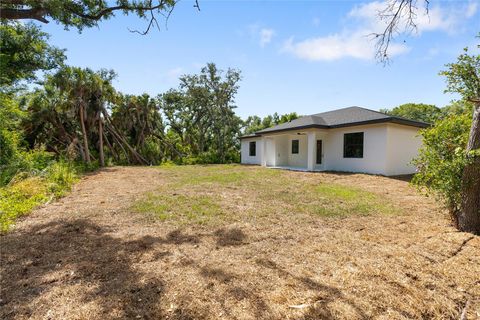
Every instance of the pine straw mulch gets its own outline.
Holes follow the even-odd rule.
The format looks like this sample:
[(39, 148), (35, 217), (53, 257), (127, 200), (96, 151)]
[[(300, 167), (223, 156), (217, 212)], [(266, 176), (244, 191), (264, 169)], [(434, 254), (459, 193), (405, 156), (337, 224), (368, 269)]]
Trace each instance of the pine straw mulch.
[[(130, 211), (132, 202), (150, 191), (156, 190), (177, 175), (171, 170), (140, 167), (114, 167), (84, 177), (67, 197), (37, 210), (17, 223), (15, 229), (0, 238), (1, 244), (0, 319), (338, 319), (460, 319), (480, 319), (480, 238), (453, 229), (444, 213), (434, 201), (420, 195), (405, 181), (383, 177), (354, 174), (285, 172), (282, 178), (329, 182), (357, 186), (376, 193), (401, 208), (403, 214), (328, 218), (299, 214), (266, 215), (254, 220), (250, 219), (227, 220), (216, 224), (177, 224), (166, 221), (152, 221)], [(243, 167), (235, 170), (267, 170), (253, 167)]]

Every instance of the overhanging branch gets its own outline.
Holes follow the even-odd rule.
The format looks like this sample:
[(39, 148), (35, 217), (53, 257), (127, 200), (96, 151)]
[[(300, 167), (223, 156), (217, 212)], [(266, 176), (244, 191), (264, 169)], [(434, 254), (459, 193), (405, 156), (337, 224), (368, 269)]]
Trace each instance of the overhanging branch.
[(48, 11), (42, 8), (24, 9), (1, 8), (0, 15), (1, 19), (14, 20), (29, 19), (33, 19), (39, 21), (43, 23), (47, 23), (49, 22), (45, 17)]
[[(66, 25), (74, 25), (81, 29), (85, 25), (90, 26), (95, 25), (97, 21), (109, 17), (117, 11), (121, 11), (126, 14), (130, 13), (134, 13), (143, 18), (146, 13), (150, 13), (149, 23), (146, 34), (153, 25), (158, 25), (155, 16), (156, 13), (164, 15), (162, 11), (167, 11), (167, 18), (175, 6), (176, 2), (171, 0), (161, 0), (155, 1), (151, 0), (141, 3), (136, 3), (136, 1), (129, 1), (125, 3), (109, 7), (101, 8), (98, 4), (96, 9), (89, 9), (81, 5), (80, 0), (78, 5), (70, 5), (72, 0), (63, 2), (61, 10), (64, 14), (58, 16), (57, 10), (53, 11), (49, 6), (49, 2), (45, 1), (31, 2), (23, 0), (2, 0), (0, 3), (0, 18), (6, 20), (14, 20), (31, 19), (39, 21), (43, 23), (48, 23), (47, 17), (49, 17)], [(195, 7), (199, 10), (198, 0), (195, 0)]]

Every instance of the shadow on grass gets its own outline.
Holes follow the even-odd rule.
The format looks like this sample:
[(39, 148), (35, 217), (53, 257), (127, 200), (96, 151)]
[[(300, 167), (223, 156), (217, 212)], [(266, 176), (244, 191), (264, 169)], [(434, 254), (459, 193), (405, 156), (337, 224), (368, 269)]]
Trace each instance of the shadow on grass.
[(276, 271), (280, 277), (287, 279), (292, 279), (301, 286), (308, 290), (315, 291), (316, 296), (313, 302), (301, 319), (307, 320), (322, 319), (332, 319), (337, 318), (333, 313), (329, 304), (336, 301), (340, 301), (348, 305), (354, 309), (359, 318), (364, 319), (368, 318), (361, 308), (357, 306), (354, 302), (346, 298), (343, 294), (340, 289), (322, 284), (308, 277), (299, 277), (286, 270), (274, 262), (268, 259), (257, 259), (256, 262), (259, 266)]
[[(411, 181), (414, 175), (415, 174), (408, 174), (398, 175), (388, 176), (373, 174), (358, 172), (356, 172), (334, 171), (329, 170), (327, 171), (322, 171), (319, 173), (329, 173), (344, 176), (349, 176), (353, 175), (364, 174), (374, 176), (378, 176), (390, 179), (402, 181), (409, 182)], [(318, 172), (314, 172), (312, 173), (316, 173)]]
[(240, 229), (239, 228), (235, 228), (227, 229), (222, 228), (217, 230), (214, 234), (217, 238), (217, 242), (216, 240), (218, 246), (237, 246), (245, 244), (246, 236), (244, 232)]
[[(191, 236), (186, 236), (178, 232), (171, 233), (165, 238), (146, 236), (134, 241), (126, 241), (110, 236), (107, 229), (98, 226), (86, 220), (81, 219), (67, 222), (59, 221), (36, 226), (28, 230), (12, 232), (1, 237), (1, 283), (0, 318), (7, 319), (18, 317), (30, 317), (34, 312), (37, 317), (43, 313), (47, 314), (48, 310), (32, 310), (32, 302), (38, 298), (42, 299), (57, 288), (74, 288), (80, 286), (80, 290), (74, 297), (76, 306), (94, 302), (95, 308), (94, 317), (107, 318), (111, 317), (153, 319), (165, 318), (165, 312), (160, 308), (161, 300), (165, 293), (165, 282), (160, 278), (141, 274), (132, 266), (136, 262), (157, 243), (166, 244), (174, 244), (198, 242), (199, 240)], [(168, 317), (181, 319), (197, 318), (197, 314), (190, 310), (177, 310)], [(169, 254), (164, 252), (156, 257), (161, 259)], [(38, 306), (42, 308), (41, 302)]]
[[(212, 239), (216, 245), (227, 250), (229, 246), (246, 245), (247, 235), (240, 229), (220, 229), (211, 234), (186, 234), (179, 230), (172, 231), (164, 237), (144, 236), (135, 240), (126, 241), (111, 235), (108, 227), (101, 227), (87, 220), (79, 219), (71, 221), (56, 221), (1, 236), (0, 319), (27, 318), (47, 318), (51, 304), (60, 302), (62, 306), (55, 306), (54, 311), (66, 311), (69, 317), (106, 319), (110, 318), (131, 319), (199, 319), (214, 317), (212, 303), (218, 303), (227, 318), (238, 318), (239, 314), (232, 314), (231, 303), (244, 302), (251, 307), (243, 311), (245, 316), (251, 315), (256, 319), (269, 319), (278, 318), (268, 299), (268, 293), (252, 285), (252, 280), (214, 261), (206, 261), (201, 257), (185, 257), (175, 268), (178, 273), (189, 268), (206, 281), (205, 299), (215, 299), (209, 302), (200, 298), (193, 300), (189, 295), (187, 286), (179, 292), (180, 305), (172, 310), (164, 303), (170, 284), (161, 275), (142, 272), (136, 266), (146, 256), (156, 261), (166, 260), (179, 245), (190, 244), (196, 246), (201, 245), (203, 236)], [(315, 303), (304, 313), (305, 319), (327, 319), (333, 317), (330, 304), (338, 300), (351, 306), (361, 318), (366, 318), (361, 309), (344, 297), (339, 289), (319, 283), (309, 277), (300, 277), (267, 259), (257, 259), (255, 265), (260, 269), (268, 269), (286, 279), (292, 280), (299, 289), (312, 291), (316, 294)], [(52, 314), (51, 318), (61, 318), (61, 315)]]

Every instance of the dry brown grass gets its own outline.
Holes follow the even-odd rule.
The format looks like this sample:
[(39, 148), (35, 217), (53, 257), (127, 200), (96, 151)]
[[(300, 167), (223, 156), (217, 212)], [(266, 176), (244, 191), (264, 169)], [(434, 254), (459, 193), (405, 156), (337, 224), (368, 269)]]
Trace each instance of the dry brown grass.
[(287, 172), (240, 166), (195, 166), (172, 168), (110, 168), (84, 178), (69, 196), (42, 208), (20, 221), (13, 231), (1, 237), (1, 285), (0, 319), (95, 319), (118, 318), (165, 319), (458, 319), (468, 301), (467, 319), (480, 318), (480, 238), (453, 230), (444, 212), (433, 201), (420, 195), (403, 180), (357, 174)]

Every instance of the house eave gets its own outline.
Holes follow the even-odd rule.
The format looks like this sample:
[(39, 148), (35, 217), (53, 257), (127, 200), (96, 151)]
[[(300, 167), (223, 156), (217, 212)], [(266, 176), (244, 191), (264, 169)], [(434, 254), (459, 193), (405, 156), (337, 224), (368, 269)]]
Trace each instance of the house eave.
[(431, 126), (431, 125), (427, 123), (410, 120), (401, 118), (386, 118), (384, 119), (379, 119), (363, 121), (354, 122), (348, 123), (329, 126), (329, 128), (338, 128), (354, 126), (373, 124), (386, 123), (392, 123), (421, 128), (426, 128)]
[(241, 136), (239, 138), (240, 140), (252, 138), (257, 138), (262, 136), (259, 134), (249, 134), (251, 135), (247, 135)]

